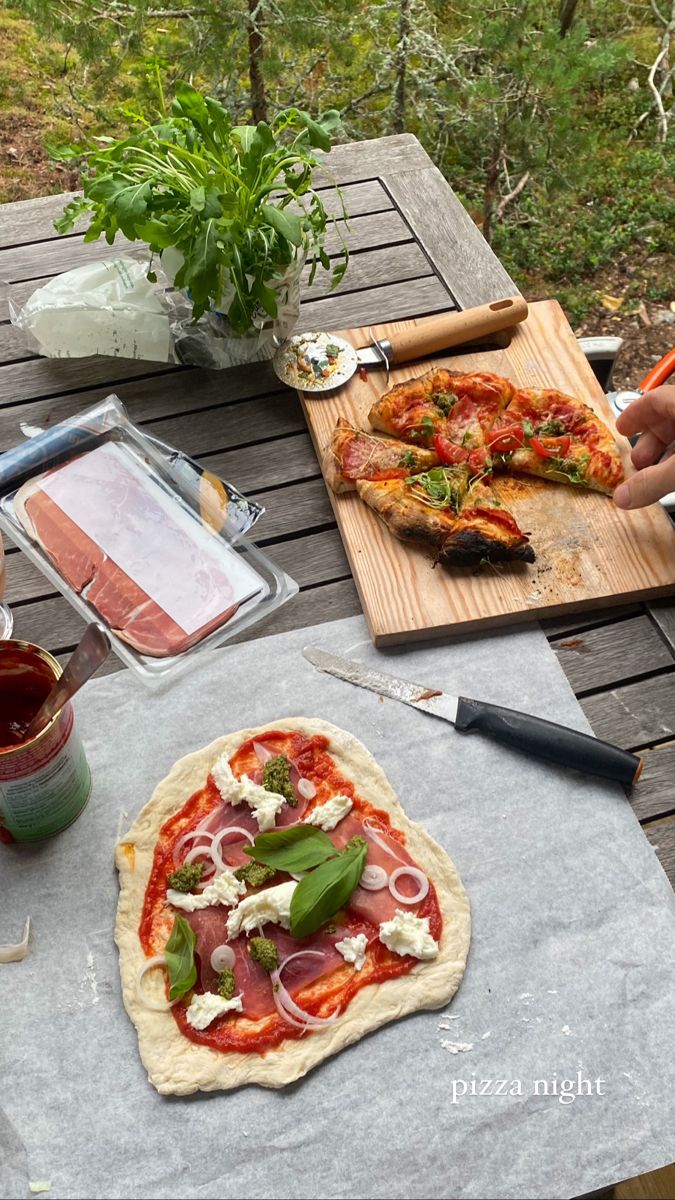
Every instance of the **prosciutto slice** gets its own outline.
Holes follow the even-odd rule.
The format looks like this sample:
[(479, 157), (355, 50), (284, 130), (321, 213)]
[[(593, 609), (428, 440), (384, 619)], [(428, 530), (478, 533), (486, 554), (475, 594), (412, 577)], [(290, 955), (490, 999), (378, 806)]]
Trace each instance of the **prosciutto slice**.
[[(366, 836), (368, 843), (367, 865), (375, 865), (384, 869), (389, 876), (398, 867), (406, 865), (414, 866), (414, 862), (403, 845), (374, 820), (372, 824), (379, 840), (388, 850), (369, 837), (359, 816), (352, 812), (345, 817), (330, 835), (335, 844), (342, 848), (353, 836)], [(383, 889), (372, 891), (357, 887), (349, 903), (349, 912), (356, 917), (377, 927), (384, 921), (392, 919), (397, 908), (401, 908), (401, 902), (394, 899), (386, 884)], [(400, 892), (405, 895), (406, 887), (403, 879), (398, 885)]]
[[(344, 937), (365, 931), (372, 941), (373, 929), (361, 924), (348, 927), (343, 924), (330, 933), (320, 932), (304, 939), (296, 939), (276, 925), (270, 923), (262, 926), (262, 935), (274, 942), (278, 949), (281, 962), (304, 949), (320, 952), (321, 958), (309, 955), (294, 959), (283, 971), (283, 984), (293, 996), (310, 984), (344, 965), (344, 959), (334, 945)], [(275, 1012), (271, 982), (268, 973), (249, 956), (247, 936), (240, 936), (228, 943), (235, 955), (234, 971), (237, 994), (242, 994), (243, 1015), (256, 1019)], [(198, 977), (201, 991), (216, 991), (217, 973), (211, 965), (211, 956), (217, 947), (227, 942), (227, 915), (230, 910), (221, 905), (185, 914), (196, 935), (195, 953), (198, 960)]]
[(141, 653), (158, 658), (179, 654), (229, 620), (242, 602), (260, 590), (260, 579), (237, 554), (213, 537), (140, 467), (131, 454), (115, 443), (108, 442), (24, 484), (13, 501), (18, 519), (73, 590), (81, 594), (114, 633)]

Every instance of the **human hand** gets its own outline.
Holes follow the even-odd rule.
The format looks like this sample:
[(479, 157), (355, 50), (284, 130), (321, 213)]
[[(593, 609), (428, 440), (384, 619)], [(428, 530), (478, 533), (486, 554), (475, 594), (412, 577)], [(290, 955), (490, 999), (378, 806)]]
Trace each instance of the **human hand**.
[(619, 416), (616, 423), (617, 431), (628, 437), (641, 433), (639, 439), (633, 448), (631, 457), (637, 473), (616, 488), (613, 498), (618, 507), (624, 509), (639, 508), (653, 503), (669, 493), (675, 491), (675, 446), (664, 460), (660, 461), (664, 454), (675, 440), (675, 385), (664, 385), (647, 392), (628, 406)]

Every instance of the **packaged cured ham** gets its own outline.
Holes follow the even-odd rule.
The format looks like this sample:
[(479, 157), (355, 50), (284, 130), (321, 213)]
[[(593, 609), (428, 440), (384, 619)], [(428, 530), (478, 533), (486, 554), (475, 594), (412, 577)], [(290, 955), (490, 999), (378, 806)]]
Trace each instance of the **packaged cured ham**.
[(0, 458), (0, 524), (83, 616), (104, 626), (118, 655), (148, 683), (160, 682), (193, 662), (201, 650), (221, 644), (292, 597), (298, 586), (243, 536), (263, 510), (181, 453), (147, 436), (130, 422), (118, 398), (110, 397), (101, 405), (39, 434)]

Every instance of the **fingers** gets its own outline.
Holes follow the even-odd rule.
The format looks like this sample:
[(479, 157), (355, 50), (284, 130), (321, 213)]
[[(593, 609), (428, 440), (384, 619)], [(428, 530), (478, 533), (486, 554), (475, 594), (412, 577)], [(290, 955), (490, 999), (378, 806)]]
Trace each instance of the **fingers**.
[(631, 403), (619, 416), (616, 423), (617, 431), (628, 437), (646, 430), (653, 430), (665, 446), (675, 437), (675, 386), (665, 385), (648, 392)]
[(650, 430), (643, 433), (632, 450), (631, 457), (634, 466), (639, 469), (652, 465), (660, 460), (666, 448), (665, 443)]
[(617, 506), (622, 509), (634, 509), (643, 507), (656, 502), (662, 497), (675, 490), (675, 454), (657, 464), (640, 470), (616, 489), (613, 497)]

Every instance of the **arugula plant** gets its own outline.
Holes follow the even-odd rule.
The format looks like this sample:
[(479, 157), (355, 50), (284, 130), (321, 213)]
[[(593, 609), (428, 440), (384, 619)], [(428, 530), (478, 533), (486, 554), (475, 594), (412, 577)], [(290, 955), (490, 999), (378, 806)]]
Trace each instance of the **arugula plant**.
[[(88, 243), (102, 236), (112, 245), (117, 233), (146, 243), (155, 255), (173, 246), (184, 260), (174, 279), (176, 287), (190, 290), (195, 320), (234, 290), (227, 314), (233, 334), (246, 335), (261, 310), (271, 318), (277, 317), (277, 301), (273, 284), (297, 258), (311, 260), (310, 283), (319, 264), (332, 274), (332, 288), (338, 284), (347, 268), (348, 252), (338, 223), (327, 211), (320, 193), (312, 187), (312, 171), (320, 164), (314, 150), (330, 151), (331, 137), (341, 121), (338, 111), (330, 110), (317, 121), (295, 107), (280, 112), (270, 124), (262, 121), (254, 126), (234, 126), (226, 109), (216, 100), (201, 93), (185, 82), (178, 82), (170, 113), (161, 98), (161, 119), (153, 125), (136, 113), (140, 128), (125, 139), (100, 138), (87, 148), (70, 146), (59, 157), (83, 160), (83, 196), (69, 203), (54, 224), (59, 233), (70, 232), (83, 213), (93, 217), (83, 239)], [(336, 225), (343, 250), (333, 265), (323, 246), (328, 224)], [(347, 217), (340, 189), (336, 188), (344, 221)]]

